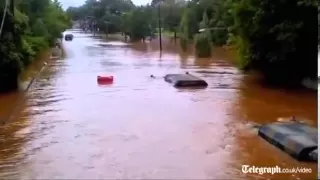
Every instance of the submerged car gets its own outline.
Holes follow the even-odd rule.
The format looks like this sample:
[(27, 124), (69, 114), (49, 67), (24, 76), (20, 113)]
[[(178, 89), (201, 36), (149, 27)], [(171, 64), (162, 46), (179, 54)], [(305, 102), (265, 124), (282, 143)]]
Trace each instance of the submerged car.
[(74, 36), (71, 34), (66, 34), (65, 37), (65, 41), (72, 41)]

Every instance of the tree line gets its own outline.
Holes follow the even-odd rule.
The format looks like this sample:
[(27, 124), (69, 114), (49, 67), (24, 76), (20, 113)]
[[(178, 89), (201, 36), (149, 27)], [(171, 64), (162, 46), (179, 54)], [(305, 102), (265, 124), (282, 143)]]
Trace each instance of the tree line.
[[(62, 8), (61, 4), (56, 0), (16, 0), (13, 8), (5, 8), (6, 4), (6, 1), (0, 1), (0, 18), (5, 15), (2, 32), (0, 38), (0, 91), (6, 91), (16, 89), (19, 75), (28, 65), (34, 61), (38, 53), (47, 48), (54, 46), (56, 38), (62, 37), (62, 32), (72, 25), (71, 20), (64, 10)], [(7, 9), (7, 11), (3, 10)]]
[(238, 63), (240, 68), (244, 70), (257, 70), (263, 73), (269, 82), (291, 85), (299, 84), (303, 78), (310, 77), (317, 78), (317, 57), (316, 22), (318, 6), (316, 0), (193, 0), (189, 1), (181, 0), (152, 0), (151, 3), (144, 6), (136, 6), (129, 0), (87, 0), (83, 6), (79, 7), (71, 7), (66, 11), (73, 19), (82, 22), (95, 21), (94, 27), (106, 33), (110, 33), (121, 32), (127, 34), (131, 40), (140, 40), (152, 35), (158, 31), (159, 6), (160, 6), (161, 22), (165, 31), (170, 31), (175, 36), (179, 37), (181, 46), (184, 50), (188, 50), (188, 44), (193, 43), (196, 48), (196, 54), (200, 57), (207, 57), (211, 55), (212, 47), (216, 46), (229, 45), (235, 46), (238, 51)]

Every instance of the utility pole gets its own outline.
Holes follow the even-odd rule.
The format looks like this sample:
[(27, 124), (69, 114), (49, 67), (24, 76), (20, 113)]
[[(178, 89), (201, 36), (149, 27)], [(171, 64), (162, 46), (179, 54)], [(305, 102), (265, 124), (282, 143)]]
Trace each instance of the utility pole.
[(162, 52), (162, 34), (161, 21), (161, 17), (160, 6), (160, 2), (158, 5), (158, 16), (159, 30), (159, 40), (160, 52)]

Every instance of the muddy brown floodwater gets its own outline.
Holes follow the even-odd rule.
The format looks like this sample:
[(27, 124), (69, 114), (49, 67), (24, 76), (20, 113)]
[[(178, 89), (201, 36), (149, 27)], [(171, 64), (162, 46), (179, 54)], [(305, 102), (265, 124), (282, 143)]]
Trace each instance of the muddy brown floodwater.
[[(160, 57), (156, 42), (145, 44), (127, 44), (117, 41), (107, 41), (77, 32), (71, 32), (76, 36), (72, 42), (63, 42), (67, 55), (65, 59), (48, 61), (48, 66), (26, 94), (20, 108), (10, 122), (5, 126), (0, 126), (0, 178), (31, 179), (103, 179), (112, 178), (124, 179), (128, 178), (177, 179), (208, 179), (213, 178), (274, 179), (278, 178), (293, 179), (316, 179), (318, 165), (298, 162), (259, 138), (251, 125), (255, 123), (270, 123), (281, 117), (295, 116), (306, 118), (313, 126), (317, 126), (317, 94), (312, 92), (293, 92), (265, 87), (256, 82), (254, 76), (244, 76), (230, 63), (232, 56), (223, 50), (216, 49), (212, 59), (197, 59), (192, 56), (179, 53), (177, 46), (164, 42), (164, 51)], [(207, 80), (209, 84), (208, 89), (178, 90), (163, 81), (162, 76), (168, 73), (187, 72), (193, 73)], [(279, 166), (283, 168), (303, 167), (312, 168), (312, 174), (243, 174), (241, 170), (244, 164), (259, 166)], [(0, 96), (0, 117), (6, 117), (14, 107), (20, 93), (11, 93)], [(96, 79), (98, 75), (114, 75), (115, 83), (105, 86), (99, 86)], [(42, 62), (38, 61), (24, 78), (28, 80)], [(158, 78), (150, 78), (151, 73)]]

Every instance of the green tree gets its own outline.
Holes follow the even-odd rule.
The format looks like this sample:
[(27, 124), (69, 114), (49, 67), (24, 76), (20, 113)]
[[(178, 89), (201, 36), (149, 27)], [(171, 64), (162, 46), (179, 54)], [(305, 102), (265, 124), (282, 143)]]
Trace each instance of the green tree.
[[(82, 27), (84, 28), (88, 27), (92, 30), (96, 30), (97, 27), (102, 31), (106, 33), (112, 33), (119, 32), (121, 28), (121, 16), (126, 13), (132, 10), (134, 6), (131, 0), (103, 0), (99, 1), (93, 0), (87, 0), (83, 6), (77, 7), (69, 7), (67, 10), (68, 13), (73, 20), (77, 21), (81, 21)], [(93, 26), (96, 22), (96, 24), (93, 28)]]
[(151, 32), (151, 25), (149, 20), (144, 17), (147, 17), (147, 10), (146, 12), (144, 8), (137, 8), (132, 11), (133, 12), (128, 13), (127, 20), (127, 32), (129, 35), (131, 40), (134, 41), (140, 40), (143, 39), (143, 40), (148, 36), (150, 36)]
[(180, 20), (181, 22), (181, 17), (185, 3), (182, 1), (171, 0), (167, 0), (166, 2), (165, 0), (161, 6), (161, 14), (163, 21), (162, 23), (164, 28), (171, 32), (175, 33), (174, 34), (175, 40), (177, 36), (177, 31), (179, 30)]
[(301, 0), (289, 0), (277, 1), (265, 0), (261, 1), (255, 0), (243, 1), (238, 4), (235, 18), (236, 22), (237, 38), (237, 43), (240, 48), (240, 62), (243, 68), (253, 68), (263, 72), (268, 81), (291, 85), (300, 84), (301, 80), (306, 77), (316, 77), (316, 72), (315, 43), (316, 31), (313, 23), (317, 13), (317, 1)]
[(212, 46), (210, 30), (208, 29), (209, 27), (209, 22), (206, 10), (203, 14), (203, 19), (200, 24), (200, 27), (204, 29), (204, 30), (205, 31), (200, 33), (195, 36), (195, 43), (196, 55), (199, 57), (210, 57), (212, 52)]
[[(71, 21), (62, 9), (60, 4), (58, 1), (44, 0), (40, 1), (34, 0), (21, 0), (16, 3), (15, 16), (13, 17), (11, 12), (7, 12), (3, 30), (0, 39), (0, 91), (5, 91), (17, 88), (17, 82), (19, 74), (33, 61), (38, 52), (54, 44), (55, 39), (61, 36), (61, 32), (62, 32), (71, 25)], [(3, 8), (4, 2), (1, 2), (0, 4)], [(2, 17), (2, 12), (0, 15)]]

